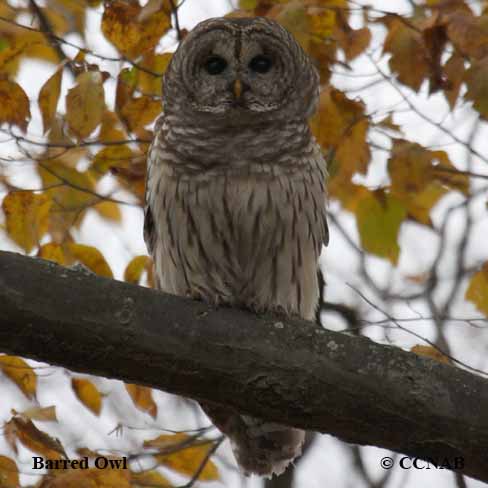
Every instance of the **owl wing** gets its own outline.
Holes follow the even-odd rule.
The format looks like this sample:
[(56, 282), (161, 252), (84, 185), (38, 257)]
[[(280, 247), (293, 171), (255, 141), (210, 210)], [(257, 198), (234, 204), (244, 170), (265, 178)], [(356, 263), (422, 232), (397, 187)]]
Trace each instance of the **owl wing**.
[(147, 165), (147, 170), (145, 190), (144, 224), (144, 228), (143, 232), (146, 245), (150, 254), (152, 255), (154, 250), (157, 237), (157, 232), (154, 223), (153, 215), (150, 203), (153, 199), (152, 193), (154, 189), (151, 184), (151, 174), (154, 170), (154, 166), (158, 164), (158, 152), (159, 138), (162, 137), (162, 133), (161, 129), (164, 122), (164, 113), (156, 121), (154, 129), (154, 138), (148, 152)]

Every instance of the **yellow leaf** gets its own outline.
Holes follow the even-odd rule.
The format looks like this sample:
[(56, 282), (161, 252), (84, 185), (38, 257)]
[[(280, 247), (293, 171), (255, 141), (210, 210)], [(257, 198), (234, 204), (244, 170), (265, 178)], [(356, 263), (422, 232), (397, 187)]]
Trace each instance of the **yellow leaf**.
[(0, 487), (5, 488), (20, 488), (18, 468), (15, 461), (8, 457), (0, 455)]
[(137, 98), (133, 98), (127, 101), (120, 111), (120, 115), (125, 121), (132, 132), (142, 128), (154, 121), (155, 118), (161, 113), (162, 109), (160, 102), (147, 96), (142, 96)]
[(161, 96), (162, 82), (162, 78), (168, 66), (172, 56), (172, 53), (154, 54), (152, 51), (144, 56), (140, 65), (153, 73), (149, 73), (139, 69), (138, 76), (138, 86), (141, 92), (146, 95), (157, 96)]
[(187, 445), (192, 442), (192, 437), (185, 433), (177, 433), (175, 434), (162, 434), (153, 439), (144, 441), (143, 446), (146, 448), (156, 448), (160, 449), (173, 448), (178, 448), (183, 447)]
[[(312, 120), (311, 126), (315, 136), (325, 151), (334, 149), (334, 158), (337, 162), (338, 172), (341, 179), (351, 179), (355, 173), (366, 174), (370, 157), (370, 150), (366, 139), (369, 128), (369, 122), (365, 115), (365, 108), (364, 103), (348, 99), (343, 93), (336, 89), (329, 87), (321, 92), (318, 112)], [(336, 176), (332, 174), (332, 179)]]
[(8, 235), (21, 247), (28, 253), (37, 245), (39, 241), (46, 232), (48, 227), (48, 221), (49, 211), (51, 207), (51, 201), (46, 194), (35, 194), (32, 192), (14, 192), (7, 195), (2, 202), (2, 207), (6, 217), (6, 227)]
[(120, 222), (122, 219), (122, 215), (118, 204), (114, 202), (110, 201), (103, 201), (93, 206), (93, 208), (99, 215), (108, 220), (115, 222)]
[(67, 258), (61, 245), (54, 243), (48, 243), (41, 246), (38, 253), (38, 257), (55, 262), (61, 265), (69, 264), (69, 260)]
[(58, 459), (62, 457), (67, 458), (65, 451), (58, 439), (53, 438), (36, 427), (31, 420), (18, 416), (12, 418), (8, 423), (11, 432), (24, 446), (33, 451), (40, 454), (47, 459)]
[(478, 111), (482, 118), (488, 119), (488, 85), (486, 81), (488, 78), (488, 56), (480, 60), (473, 60), (470, 67), (465, 74), (465, 80), (467, 88), (467, 92), (465, 95), (465, 99), (473, 101), (473, 107)]
[(143, 272), (147, 270), (149, 266), (151, 266), (152, 262), (148, 255), (142, 255), (134, 257), (127, 266), (124, 273), (124, 280), (130, 283), (138, 284), (141, 278)]
[(28, 409), (21, 413), (21, 416), (32, 420), (45, 421), (53, 421), (57, 422), (56, 411), (56, 406), (50, 406), (48, 407), (35, 407)]
[(127, 135), (123, 128), (118, 116), (115, 113), (105, 109), (103, 116), (98, 139), (102, 142), (109, 142), (127, 140)]
[(148, 487), (161, 488), (171, 488), (173, 485), (162, 475), (159, 472), (154, 470), (155, 471), (144, 471), (137, 473), (131, 472), (131, 481), (133, 488), (144, 488)]
[(134, 384), (129, 384), (125, 384), (126, 389), (130, 396), (135, 406), (140, 410), (147, 413), (154, 418), (158, 417), (157, 416), (157, 406), (153, 399), (152, 394), (152, 389), (150, 388)]
[(437, 349), (431, 346), (421, 345), (417, 345), (411, 348), (411, 352), (412, 352), (420, 356), (427, 357), (429, 358), (445, 364), (450, 364), (450, 360), (448, 356), (447, 356)]
[(15, 82), (4, 79), (0, 79), (0, 124), (5, 123), (18, 126), (20, 128), (25, 132), (31, 115), (30, 113), (29, 100), (23, 89)]
[(90, 410), (97, 416), (100, 414), (102, 403), (102, 397), (98, 390), (92, 382), (86, 379), (77, 378), (73, 378), (71, 384), (73, 390), (80, 401)]
[(465, 296), (466, 300), (472, 302), (477, 308), (481, 312), (488, 317), (488, 262), (485, 262), (480, 270), (473, 275), (469, 283)]
[[(158, 454), (154, 456), (159, 463), (179, 473), (189, 477), (193, 476), (200, 467), (213, 446), (213, 442), (209, 442), (187, 447), (170, 454)], [(211, 481), (218, 480), (220, 476), (216, 465), (209, 459), (206, 463), (204, 468), (197, 479), (203, 481)]]
[(395, 16), (385, 16), (384, 21), (388, 28), (388, 34), (384, 43), (384, 52), (390, 53), (389, 66), (392, 72), (396, 73), (399, 81), (416, 91), (418, 91), (424, 79), (428, 77), (430, 73), (428, 61), (428, 53), (420, 33)]
[(401, 223), (405, 220), (407, 212), (402, 203), (392, 195), (386, 194), (382, 190), (377, 190), (366, 195), (360, 200), (356, 211), (357, 225), (362, 247), (368, 252), (390, 260), (393, 264), (397, 264), (400, 249), (397, 241)]
[(102, 73), (94, 71), (80, 73), (76, 80), (77, 82), (76, 86), (70, 89), (66, 97), (66, 119), (71, 130), (80, 138), (85, 138), (100, 124), (105, 107), (103, 83)]
[(109, 278), (113, 278), (113, 274), (108, 264), (100, 251), (94, 247), (80, 244), (70, 243), (66, 246), (74, 256), (74, 257), (92, 271), (97, 274)]
[(102, 20), (102, 31), (105, 36), (121, 53), (130, 58), (136, 57), (155, 47), (159, 40), (167, 31), (170, 27), (170, 9), (163, 7), (147, 15), (147, 12), (136, 3), (126, 3), (119, 0), (115, 0), (105, 4), (105, 8)]
[(0, 358), (0, 368), (4, 374), (17, 384), (17, 385), (29, 400), (36, 397), (37, 378), (33, 369), (22, 359), (16, 356), (2, 355)]
[(103, 148), (95, 155), (91, 168), (91, 173), (99, 177), (104, 175), (113, 168), (122, 167), (126, 168), (129, 166), (134, 154), (131, 148), (124, 144), (125, 145), (114, 145)]
[(42, 117), (44, 132), (45, 132), (51, 128), (52, 121), (54, 120), (59, 97), (60, 93), (63, 69), (59, 68), (44, 84), (39, 93), (38, 102)]

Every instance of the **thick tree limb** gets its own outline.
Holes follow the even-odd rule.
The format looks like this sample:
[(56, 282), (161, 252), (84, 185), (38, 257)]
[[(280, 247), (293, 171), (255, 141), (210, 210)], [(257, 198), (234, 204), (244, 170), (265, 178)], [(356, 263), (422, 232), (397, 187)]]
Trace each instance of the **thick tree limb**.
[(152, 290), (110, 280), (12, 253), (0, 252), (0, 350), (80, 371), (148, 385), (174, 393), (231, 407), (270, 420), (334, 435), (347, 442), (379, 446), (413, 456), (441, 459), (464, 458), (463, 474), (488, 482), (488, 381), (462, 370), (394, 348), (377, 344), (367, 339), (319, 329), (310, 323), (267, 316), (258, 317), (248, 312), (226, 308), (215, 310), (202, 303), (158, 293)]

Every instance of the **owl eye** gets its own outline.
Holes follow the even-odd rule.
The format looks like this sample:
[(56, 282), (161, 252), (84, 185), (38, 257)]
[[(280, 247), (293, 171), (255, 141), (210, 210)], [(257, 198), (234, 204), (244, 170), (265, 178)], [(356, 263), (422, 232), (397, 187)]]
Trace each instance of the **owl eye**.
[(206, 70), (208, 74), (213, 75), (217, 75), (222, 73), (226, 69), (227, 65), (227, 61), (219, 56), (210, 56), (206, 61), (204, 65), (204, 69)]
[(258, 55), (251, 59), (249, 64), (249, 68), (254, 71), (262, 74), (266, 73), (271, 69), (272, 65), (272, 60), (268, 56), (262, 55)]

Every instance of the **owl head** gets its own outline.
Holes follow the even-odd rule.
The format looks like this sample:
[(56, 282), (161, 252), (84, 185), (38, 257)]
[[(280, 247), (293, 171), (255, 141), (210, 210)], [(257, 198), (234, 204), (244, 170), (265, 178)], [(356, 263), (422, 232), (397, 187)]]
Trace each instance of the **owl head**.
[(319, 77), (309, 58), (289, 32), (275, 21), (262, 17), (252, 18), (217, 18), (206, 20), (195, 27), (179, 45), (166, 72), (163, 83), (163, 103), (165, 113), (177, 113), (184, 116), (212, 121), (220, 120), (224, 122), (238, 125), (259, 120), (280, 120), (310, 117), (315, 110), (318, 101)]

